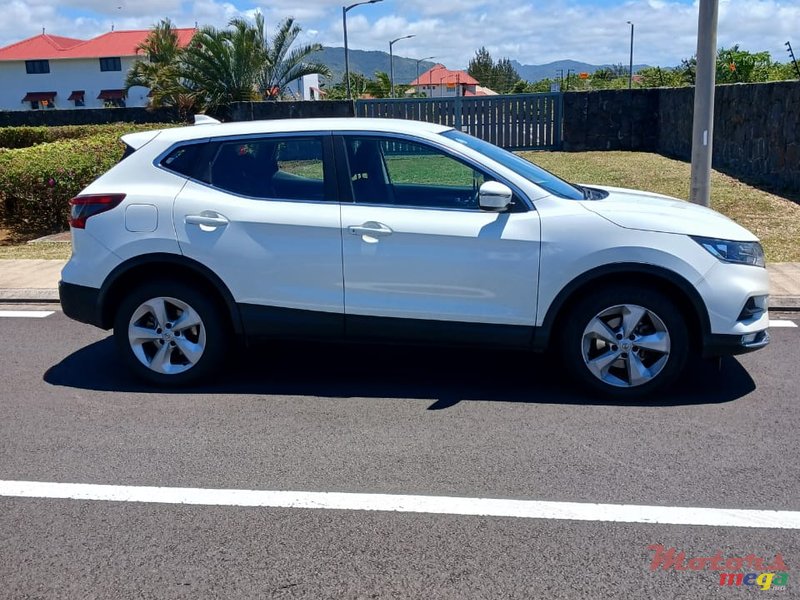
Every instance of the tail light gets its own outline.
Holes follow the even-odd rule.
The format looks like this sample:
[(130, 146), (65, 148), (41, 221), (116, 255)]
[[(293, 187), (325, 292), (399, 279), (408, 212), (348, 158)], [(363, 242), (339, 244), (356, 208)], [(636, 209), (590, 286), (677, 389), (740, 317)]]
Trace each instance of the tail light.
[(69, 201), (70, 209), (70, 216), (68, 220), (69, 224), (72, 228), (85, 229), (86, 221), (91, 217), (110, 210), (119, 205), (125, 197), (125, 194), (101, 194), (97, 195), (84, 195), (75, 197)]

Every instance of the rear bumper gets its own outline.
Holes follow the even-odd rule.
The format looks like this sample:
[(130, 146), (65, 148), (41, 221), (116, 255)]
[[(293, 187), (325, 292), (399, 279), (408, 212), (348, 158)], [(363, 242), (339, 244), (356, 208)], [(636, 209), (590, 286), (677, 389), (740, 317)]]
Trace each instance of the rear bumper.
[(728, 356), (742, 354), (758, 350), (768, 345), (770, 341), (770, 337), (767, 329), (747, 335), (727, 334), (712, 334), (707, 337), (704, 344), (704, 356), (709, 357)]
[(68, 283), (63, 281), (59, 281), (59, 294), (61, 306), (64, 314), (74, 320), (84, 323), (90, 324), (98, 327), (102, 327), (101, 322), (99, 304), (100, 289)]

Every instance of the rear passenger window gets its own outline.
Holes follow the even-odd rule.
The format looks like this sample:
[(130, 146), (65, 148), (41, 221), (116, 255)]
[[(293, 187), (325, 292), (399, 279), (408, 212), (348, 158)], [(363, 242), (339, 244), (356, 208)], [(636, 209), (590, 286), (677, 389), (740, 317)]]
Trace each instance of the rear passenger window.
[(225, 191), (239, 195), (257, 198), (320, 201), (325, 199), (325, 181), (322, 140), (318, 138), (270, 138), (266, 139), (228, 142), (221, 143), (210, 167), (210, 184)]

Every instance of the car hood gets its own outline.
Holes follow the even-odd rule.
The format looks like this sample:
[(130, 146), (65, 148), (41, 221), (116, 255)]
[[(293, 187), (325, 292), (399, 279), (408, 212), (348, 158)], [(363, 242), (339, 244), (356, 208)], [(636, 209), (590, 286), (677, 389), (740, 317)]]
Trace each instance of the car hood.
[(584, 207), (623, 228), (679, 234), (693, 235), (740, 241), (757, 241), (757, 236), (727, 217), (711, 209), (664, 195), (628, 189), (593, 185), (584, 186), (608, 192), (608, 197), (597, 200), (587, 200), (582, 202)]

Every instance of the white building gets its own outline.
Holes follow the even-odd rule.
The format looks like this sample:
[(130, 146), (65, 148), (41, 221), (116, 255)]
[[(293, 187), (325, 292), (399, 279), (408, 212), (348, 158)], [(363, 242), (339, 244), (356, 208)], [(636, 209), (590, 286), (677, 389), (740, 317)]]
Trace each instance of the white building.
[[(148, 88), (135, 87), (126, 92), (124, 83), (127, 72), (137, 58), (142, 58), (136, 49), (147, 37), (149, 30), (110, 32), (89, 40), (83, 40), (43, 34), (0, 48), (0, 110), (33, 110), (53, 108), (100, 108), (108, 106), (144, 106), (148, 104)], [(195, 29), (177, 29), (181, 45), (187, 45), (194, 34)]]

